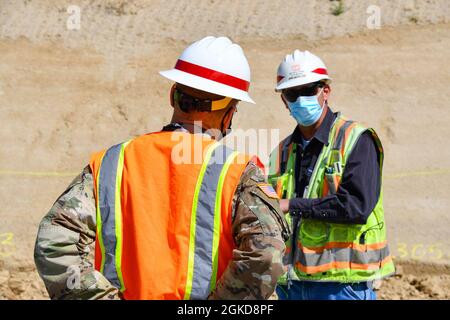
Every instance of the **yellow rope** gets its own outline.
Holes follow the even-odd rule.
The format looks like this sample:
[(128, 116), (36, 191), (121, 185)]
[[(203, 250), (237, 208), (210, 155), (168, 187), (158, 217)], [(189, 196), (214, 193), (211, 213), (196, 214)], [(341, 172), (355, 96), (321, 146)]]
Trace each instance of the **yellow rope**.
[(18, 171), (4, 170), (0, 170), (0, 176), (26, 176), (47, 177), (65, 177), (72, 176), (74, 177), (80, 173), (73, 172), (45, 172), (25, 171)]
[(450, 169), (439, 169), (437, 170), (421, 171), (417, 171), (398, 173), (389, 175), (385, 175), (386, 178), (391, 179), (401, 178), (405, 177), (420, 176), (442, 175), (443, 174), (450, 174)]

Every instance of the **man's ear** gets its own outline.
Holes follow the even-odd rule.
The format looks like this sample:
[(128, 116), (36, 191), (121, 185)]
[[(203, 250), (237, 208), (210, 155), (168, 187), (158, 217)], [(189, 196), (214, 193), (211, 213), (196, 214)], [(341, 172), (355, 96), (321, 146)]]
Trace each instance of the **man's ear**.
[(280, 97), (283, 102), (284, 103), (286, 108), (289, 109), (288, 106), (287, 102), (282, 94), (280, 94)]
[(227, 111), (225, 117), (227, 122), (232, 119), (236, 110), (236, 107), (234, 106), (230, 106)]
[(174, 98), (174, 93), (176, 89), (176, 84), (173, 84), (172, 88), (171, 86), (170, 95), (170, 105), (173, 107), (175, 107)]
[(323, 89), (324, 99), (325, 101), (329, 101), (328, 100), (330, 96), (331, 91), (331, 87), (327, 84), (326, 84)]
[(223, 117), (222, 121), (222, 125), (226, 127), (225, 128), (221, 128), (221, 130), (228, 129), (228, 128), (231, 123), (234, 116), (234, 114), (237, 108), (235, 107), (237, 106), (232, 106), (228, 108)]

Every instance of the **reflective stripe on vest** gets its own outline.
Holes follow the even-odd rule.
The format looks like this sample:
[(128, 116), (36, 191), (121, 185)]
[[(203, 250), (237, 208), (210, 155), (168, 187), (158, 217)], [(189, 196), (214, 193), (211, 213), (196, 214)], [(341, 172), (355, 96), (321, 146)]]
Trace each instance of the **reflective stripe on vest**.
[(117, 288), (124, 292), (125, 289), (121, 269), (122, 228), (122, 212), (121, 208), (120, 195), (124, 157), (124, 150), (128, 142), (116, 145), (107, 150), (103, 157), (97, 180), (97, 233), (100, 246), (100, 250), (102, 255), (100, 272)]
[[(218, 266), (218, 253), (221, 223), (222, 191), (224, 182), (229, 168), (238, 153), (219, 143), (214, 143), (209, 146), (197, 180), (194, 194), (191, 217), (189, 246), (188, 271), (184, 299), (206, 299), (211, 291), (215, 288)], [(128, 142), (111, 147), (106, 151), (102, 159), (97, 179), (97, 234), (102, 258), (100, 270), (109, 281), (122, 292), (126, 289), (123, 281), (121, 265), (122, 235), (121, 187), (124, 162), (124, 151)]]
[(192, 210), (189, 248), (188, 273), (185, 294), (185, 299), (205, 299), (215, 287), (218, 263), (218, 250), (220, 227), (221, 203), (221, 196), (223, 184), (229, 166), (238, 153), (233, 151), (221, 144), (213, 144), (208, 150), (198, 178), (194, 195)]
[[(307, 266), (303, 265), (299, 262), (296, 262), (295, 267), (303, 272), (307, 274), (323, 273), (333, 269), (347, 270), (350, 272), (354, 270), (373, 271), (375, 276), (376, 277), (368, 279), (376, 279), (380, 278), (385, 277), (392, 274), (392, 271), (385, 275), (381, 274), (382, 268), (388, 265), (393, 263), (391, 255), (389, 255), (382, 260), (373, 263), (363, 264), (353, 262), (349, 261), (333, 261), (329, 263), (320, 265)], [(361, 281), (365, 281), (361, 278), (357, 279), (352, 279), (356, 282)], [(352, 280), (351, 278), (347, 280)]]
[[(353, 242), (337, 242), (335, 243), (328, 243), (326, 246), (313, 248), (302, 247), (299, 243), (299, 249), (303, 252), (296, 257), (296, 266), (304, 272), (309, 274), (327, 271), (330, 267), (331, 269), (334, 262), (345, 264), (350, 268), (350, 265), (359, 265), (361, 269), (365, 266), (368, 268), (375, 266), (378, 268), (380, 267), (380, 262), (389, 257), (389, 250), (386, 242), (373, 245), (361, 245), (358, 249)], [(374, 248), (370, 250), (367, 250), (369, 246)]]

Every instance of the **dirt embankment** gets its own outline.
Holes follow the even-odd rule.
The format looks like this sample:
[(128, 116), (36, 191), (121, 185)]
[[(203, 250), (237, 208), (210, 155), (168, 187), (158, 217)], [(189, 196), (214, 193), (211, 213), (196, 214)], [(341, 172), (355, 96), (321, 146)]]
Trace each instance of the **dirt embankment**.
[[(450, 266), (437, 264), (419, 262), (415, 261), (402, 261), (397, 263), (397, 275), (386, 280), (379, 282), (376, 291), (378, 299), (383, 300), (402, 299), (450, 299)], [(0, 299), (48, 299), (48, 295), (40, 279), (35, 270), (34, 265), (28, 263), (14, 268), (12, 270), (0, 268)]]
[[(370, 125), (379, 133), (385, 149), (384, 180), (384, 200), (389, 243), (393, 254), (400, 260), (400, 275), (382, 283), (379, 298), (449, 298), (450, 236), (450, 196), (450, 149), (448, 145), (450, 115), (445, 98), (450, 95), (450, 32), (450, 6), (447, 0), (413, 1), (374, 1), (362, 0), (344, 1), (344, 12), (335, 16), (330, 11), (337, 1), (201, 1), (193, 8), (190, 1), (133, 1), (107, 0), (79, 1), (81, 12), (81, 29), (67, 30), (67, 7), (72, 1), (0, 0), (0, 140), (4, 143), (0, 144), (0, 299), (46, 298), (45, 289), (34, 268), (32, 254), (38, 224), (53, 202), (86, 163), (91, 153), (134, 136), (159, 129), (170, 120), (171, 110), (168, 106), (169, 82), (158, 76), (158, 71), (171, 68), (185, 44), (209, 34), (230, 36), (243, 46), (252, 69), (251, 94), (257, 106), (242, 104), (233, 122), (234, 128), (279, 129), (280, 139), (290, 133), (295, 124), (273, 90), (276, 69), (283, 56), (295, 49), (309, 50), (324, 59), (333, 80), (330, 105), (350, 117)], [(381, 30), (367, 30), (367, 9), (371, 4), (381, 8)]]

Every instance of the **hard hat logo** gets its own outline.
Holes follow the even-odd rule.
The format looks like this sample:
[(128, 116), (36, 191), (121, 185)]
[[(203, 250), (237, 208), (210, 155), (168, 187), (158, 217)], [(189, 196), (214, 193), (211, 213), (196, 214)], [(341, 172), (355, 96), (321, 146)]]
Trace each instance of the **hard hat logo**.
[(215, 37), (209, 36), (195, 42), (186, 48), (180, 56), (174, 68), (170, 70), (160, 72), (161, 75), (171, 80), (196, 89), (223, 96), (243, 101), (254, 103), (248, 92), (251, 78), (250, 67), (241, 47), (226, 37)]
[(293, 72), (297, 72), (301, 70), (300, 67), (300, 65), (298, 64), (293, 64), (291, 67), (291, 69)]

